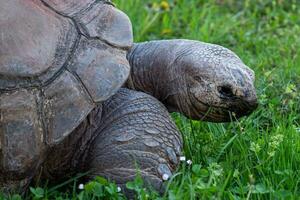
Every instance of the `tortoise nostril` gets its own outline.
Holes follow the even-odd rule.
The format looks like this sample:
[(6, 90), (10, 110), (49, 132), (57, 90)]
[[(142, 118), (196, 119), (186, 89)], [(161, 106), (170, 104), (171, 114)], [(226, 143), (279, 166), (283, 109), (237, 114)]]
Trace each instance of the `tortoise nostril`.
[(225, 86), (219, 86), (218, 89), (219, 93), (224, 97), (231, 98), (235, 96), (233, 92), (232, 87), (228, 85), (223, 85)]

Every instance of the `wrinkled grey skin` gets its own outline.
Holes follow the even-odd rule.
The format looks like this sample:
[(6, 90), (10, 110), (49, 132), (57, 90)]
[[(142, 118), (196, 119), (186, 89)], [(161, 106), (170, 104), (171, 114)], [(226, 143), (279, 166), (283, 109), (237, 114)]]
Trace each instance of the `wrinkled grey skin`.
[[(115, 15), (121, 17), (119, 22), (112, 24), (114, 34), (100, 33), (105, 39), (99, 42), (97, 31), (93, 32), (97, 24), (93, 24), (85, 30), (82, 23), (78, 30), (68, 30), (72, 33), (79, 32), (80, 41), (78, 47), (78, 53), (73, 53), (75, 58), (70, 67), (75, 66), (75, 73), (84, 80), (85, 86), (93, 89), (90, 96), (99, 101), (94, 108), (75, 130), (69, 133), (56, 143), (46, 143), (43, 137), (52, 139), (48, 134), (29, 140), (36, 148), (27, 147), (26, 152), (19, 151), (22, 144), (12, 140), (10, 148), (17, 150), (11, 154), (6, 152), (0, 142), (0, 157), (0, 188), (6, 192), (16, 190), (26, 190), (32, 180), (51, 180), (55, 182), (81, 172), (89, 171), (88, 179), (100, 175), (114, 181), (122, 187), (136, 176), (137, 168), (147, 184), (162, 192), (164, 188), (163, 177), (170, 177), (179, 163), (179, 158), (182, 154), (182, 138), (168, 112), (179, 112), (192, 119), (216, 122), (224, 122), (250, 114), (257, 106), (256, 95), (254, 85), (254, 73), (231, 51), (220, 46), (189, 40), (176, 40), (156, 41), (138, 44), (134, 44), (132, 48), (118, 48), (115, 44), (130, 45), (132, 41), (132, 35), (129, 29), (130, 23), (119, 12)], [(103, 93), (97, 96), (102, 85), (95, 89), (93, 84), (99, 80), (89, 80), (92, 70), (87, 76), (79, 63), (89, 62), (89, 55), (86, 50), (93, 52), (96, 59), (101, 58), (97, 56), (97, 52), (108, 54), (108, 45), (116, 49), (110, 51), (119, 56), (114, 67), (127, 64), (121, 58), (123, 51), (128, 50), (127, 58), (130, 64), (131, 70), (129, 77), (125, 85), (106, 100), (102, 101)], [(29, 85), (22, 98), (26, 99), (27, 92), (44, 80), (31, 83), (26, 79), (21, 79), (24, 83), (11, 78), (0, 84), (3, 95), (0, 100), (4, 101), (4, 105), (10, 109), (14, 106), (9, 104), (10, 91), (3, 85), (11, 82), (21, 87)], [(52, 92), (58, 91), (59, 85), (65, 93), (65, 84), (58, 84), (52, 87)], [(122, 33), (126, 38), (118, 38), (115, 26), (122, 28)], [(2, 155), (9, 155), (9, 166), (4, 164)], [(86, 108), (83, 96), (76, 107)], [(31, 37), (29, 45), (38, 45), (37, 39)], [(59, 1), (46, 0), (56, 6), (60, 7)], [(61, 15), (75, 14), (71, 8)], [(20, 122), (10, 115), (8, 126), (11, 122)], [(30, 160), (23, 159), (29, 157), (32, 150), (36, 155)], [(5, 68), (0, 65), (4, 72), (11, 73), (9, 66)], [(84, 34), (91, 29), (95, 37)], [(45, 36), (40, 31), (35, 31), (40, 38)], [(21, 158), (14, 163), (15, 153)], [(76, 8), (81, 12), (88, 12), (91, 10)], [(28, 110), (35, 106), (28, 101)], [(72, 100), (65, 97), (62, 104)], [(57, 32), (51, 32), (52, 36), (55, 40)], [(0, 136), (5, 133), (1, 126)], [(69, 79), (66, 85), (71, 84), (73, 80)], [(112, 63), (106, 61), (103, 65), (107, 65)], [(40, 56), (39, 51), (35, 51), (36, 55)], [(121, 78), (116, 82), (123, 83)], [(118, 89), (117, 83), (113, 88)], [(106, 6), (110, 13), (111, 8)], [(20, 114), (21, 118), (27, 115)], [(63, 81), (68, 80), (62, 76)], [(0, 2), (5, 5), (5, 0)], [(118, 23), (124, 24), (123, 28)], [(67, 6), (74, 5), (66, 3)], [(102, 63), (101, 59), (96, 61)]]
[(192, 119), (219, 122), (231, 121), (230, 113), (235, 113), (238, 118), (250, 113), (257, 107), (257, 99), (254, 84), (254, 72), (245, 65), (235, 53), (221, 46), (196, 41), (186, 40), (169, 40), (164, 41), (157, 41), (135, 44), (128, 56), (131, 67), (132, 67), (128, 87), (142, 91), (154, 96), (166, 105), (169, 111), (181, 112), (185, 115)]

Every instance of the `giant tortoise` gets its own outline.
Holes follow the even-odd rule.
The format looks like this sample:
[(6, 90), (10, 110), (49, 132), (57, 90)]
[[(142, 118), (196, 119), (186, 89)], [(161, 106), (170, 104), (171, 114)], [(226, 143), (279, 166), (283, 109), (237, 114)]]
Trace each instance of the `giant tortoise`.
[(79, 172), (89, 171), (87, 178), (102, 176), (114, 181), (121, 186), (136, 176), (137, 169), (146, 182), (158, 190), (163, 188), (163, 179), (170, 177), (178, 164), (182, 148), (182, 140), (180, 134), (168, 112), (180, 112), (191, 119), (218, 122), (231, 121), (231, 116), (238, 118), (249, 114), (258, 106), (254, 84), (254, 73), (232, 51), (220, 46), (197, 41), (185, 40), (166, 40), (133, 44), (132, 27), (129, 18), (115, 7), (109, 0), (0, 0), (0, 188), (5, 191), (20, 190), (24, 191), (34, 178), (57, 180)]

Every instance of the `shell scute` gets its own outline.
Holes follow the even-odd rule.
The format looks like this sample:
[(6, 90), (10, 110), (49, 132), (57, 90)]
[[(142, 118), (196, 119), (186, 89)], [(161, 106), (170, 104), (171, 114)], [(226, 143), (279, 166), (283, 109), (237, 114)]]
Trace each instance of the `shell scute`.
[(87, 34), (88, 37), (97, 38), (115, 46), (125, 48), (130, 48), (133, 43), (133, 39), (132, 26), (130, 20), (127, 15), (110, 4), (98, 3), (89, 9), (74, 16), (75, 21), (78, 23), (79, 27), (83, 33)]
[(70, 134), (86, 117), (89, 113), (95, 106), (91, 101), (80, 83), (70, 72), (66, 71), (52, 83), (44, 89), (44, 105), (43, 107), (45, 115), (44, 117), (46, 126), (47, 139), (47, 143), (51, 146), (60, 142)]
[(39, 91), (34, 91), (21, 90), (0, 95), (0, 173), (15, 173), (20, 174), (28, 172), (36, 167), (39, 159), (45, 147), (44, 145), (43, 130), (42, 124), (39, 113), (39, 107), (37, 102), (39, 101)]
[(82, 38), (78, 47), (75, 53), (74, 59), (72, 61), (69, 67), (70, 70), (77, 74), (85, 86), (92, 97), (94, 102), (99, 103), (105, 100), (115, 93), (123, 85), (129, 74), (130, 70), (129, 64), (126, 58), (126, 51), (116, 49), (98, 40), (90, 40)]
[(34, 0), (30, 1), (18, 0), (3, 1), (0, 1), (0, 78), (2, 79), (0, 89), (27, 87), (37, 86), (46, 81), (59, 71), (69, 56), (70, 52), (78, 34), (71, 20), (57, 14), (45, 6), (39, 1)]

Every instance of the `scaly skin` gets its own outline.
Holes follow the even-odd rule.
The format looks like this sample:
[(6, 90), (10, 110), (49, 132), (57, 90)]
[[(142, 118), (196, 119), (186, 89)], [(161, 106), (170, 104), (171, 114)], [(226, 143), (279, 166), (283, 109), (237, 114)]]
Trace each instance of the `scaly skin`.
[(188, 117), (193, 119), (217, 122), (231, 121), (230, 114), (234, 112), (237, 118), (247, 115), (253, 111), (257, 106), (257, 99), (254, 84), (254, 73), (240, 60), (238, 56), (231, 51), (221, 46), (190, 40), (164, 40), (162, 41), (154, 41), (137, 44), (136, 43), (127, 56), (131, 66), (130, 78), (127, 82), (127, 87), (140, 91), (145, 92), (155, 97), (166, 105), (170, 112), (174, 111), (181, 112)]
[(103, 104), (103, 108), (101, 125), (97, 131), (97, 137), (90, 148), (90, 153), (86, 160), (87, 168), (93, 172), (88, 177), (93, 177), (97, 175), (103, 176), (115, 181), (119, 185), (125, 189), (126, 182), (133, 180), (138, 170), (146, 182), (157, 190), (163, 192), (163, 176), (171, 176), (179, 163), (179, 156), (181, 155), (182, 143), (181, 136), (170, 116), (166, 108), (157, 100), (153, 97), (144, 93), (130, 90), (123, 88), (115, 95)]
[(91, 171), (87, 178), (91, 179), (96, 176), (103, 176), (115, 182), (125, 190), (128, 196), (133, 195), (126, 190), (125, 184), (135, 178), (138, 170), (148, 186), (155, 188), (157, 191), (164, 192), (164, 186), (162, 177), (166, 176), (170, 177), (177, 167), (182, 148), (182, 139), (180, 133), (163, 104), (153, 97), (144, 93), (122, 88), (116, 94), (94, 110), (85, 121), (80, 124), (80, 125), (68, 139), (61, 144), (52, 148), (39, 174), (36, 179), (41, 178), (56, 181), (71, 175), (77, 172), (84, 172)]

